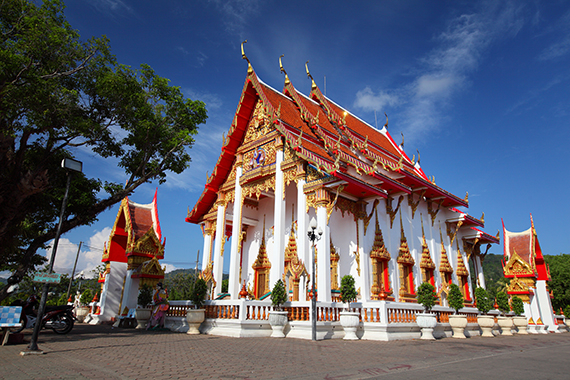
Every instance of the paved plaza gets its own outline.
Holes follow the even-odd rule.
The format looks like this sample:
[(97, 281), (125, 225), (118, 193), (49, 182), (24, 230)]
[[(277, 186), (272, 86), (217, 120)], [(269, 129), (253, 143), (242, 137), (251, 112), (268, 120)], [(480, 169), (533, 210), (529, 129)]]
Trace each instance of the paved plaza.
[[(0, 379), (9, 379), (245, 379), (370, 379), (374, 378), (407, 379), (570, 379), (570, 333), (487, 338), (475, 337), (461, 340), (449, 338), (436, 341), (413, 340), (388, 342), (327, 340), (315, 342), (288, 338), (231, 338), (203, 335), (190, 335), (167, 332), (154, 332), (77, 324), (72, 332), (63, 336), (44, 330), (40, 336), (39, 347), (45, 351), (44, 355), (19, 356), (28, 344), (8, 345), (0, 348)], [(25, 340), (29, 342), (31, 331), (26, 330)]]

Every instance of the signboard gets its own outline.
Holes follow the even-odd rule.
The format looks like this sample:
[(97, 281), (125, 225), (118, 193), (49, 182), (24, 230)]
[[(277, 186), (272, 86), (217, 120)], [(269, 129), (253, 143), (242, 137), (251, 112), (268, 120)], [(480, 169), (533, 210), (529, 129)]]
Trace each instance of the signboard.
[(41, 283), (45, 283), (56, 284), (60, 283), (61, 275), (62, 274), (50, 273), (35, 273), (33, 278), (33, 282)]

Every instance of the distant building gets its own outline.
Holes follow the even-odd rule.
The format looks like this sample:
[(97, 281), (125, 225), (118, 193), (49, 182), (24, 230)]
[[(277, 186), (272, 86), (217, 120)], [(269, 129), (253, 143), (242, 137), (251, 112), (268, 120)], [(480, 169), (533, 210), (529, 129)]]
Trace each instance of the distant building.
[(137, 304), (138, 291), (142, 285), (147, 284), (153, 287), (164, 278), (165, 271), (160, 265), (158, 260), (164, 259), (165, 240), (161, 243), (162, 239), (157, 207), (157, 197), (156, 192), (153, 201), (149, 204), (138, 204), (125, 197), (121, 203), (112, 231), (102, 257), (102, 261), (106, 266), (105, 271), (99, 275), (99, 281), (102, 285), (101, 296), (99, 305), (92, 315), (91, 324), (106, 322), (119, 315), (126, 315), (129, 310), (136, 308)]
[[(319, 306), (336, 308), (341, 277), (348, 274), (355, 278), (362, 308), (369, 307), (362, 321), (381, 321), (379, 316), (370, 315), (384, 300), (403, 309), (416, 303), (416, 289), (424, 280), (436, 286), (441, 306), (445, 306), (448, 287), (452, 282), (459, 285), (469, 307), (473, 302), (473, 291), (470, 279), (472, 269), (482, 287), (484, 283), (480, 257), (482, 244), (499, 243), (498, 238), (481, 231), (485, 222), (457, 209), (468, 206), (468, 197), (460, 198), (439, 187), (422, 170), (419, 160), (411, 159), (389, 134), (387, 117), (384, 127), (378, 130), (324, 96), (314, 81), (308, 97), (297, 91), (285, 73), (284, 90), (280, 92), (263, 83), (250, 65), (234, 119), (224, 139), (222, 151), (199, 199), (185, 221), (201, 225), (204, 237), (202, 275), (210, 284), (211, 298), (240, 299), (240, 289), (246, 284), (249, 299), (263, 300), (278, 279), (286, 281), (292, 308), (306, 306), (311, 297), (310, 278), (315, 275)], [(307, 234), (310, 218), (315, 218), (323, 233), (315, 248), (316, 273), (312, 273), (311, 249)], [(229, 295), (220, 294), (224, 260), (229, 260)], [(305, 319), (304, 309), (291, 311), (290, 320)], [(330, 318), (322, 312), (322, 321), (335, 320), (331, 311)], [(376, 337), (386, 339), (386, 329)], [(229, 329), (244, 329), (237, 325)]]
[(511, 279), (506, 292), (510, 295), (518, 295), (524, 302), (525, 314), (532, 332), (543, 331), (557, 332), (558, 328), (551, 304), (551, 297), (547, 285), (551, 279), (549, 269), (545, 263), (538, 239), (533, 220), (531, 214), (531, 226), (528, 230), (521, 232), (513, 232), (507, 231), (503, 223), (504, 241), (504, 256), (503, 269), (505, 277)]

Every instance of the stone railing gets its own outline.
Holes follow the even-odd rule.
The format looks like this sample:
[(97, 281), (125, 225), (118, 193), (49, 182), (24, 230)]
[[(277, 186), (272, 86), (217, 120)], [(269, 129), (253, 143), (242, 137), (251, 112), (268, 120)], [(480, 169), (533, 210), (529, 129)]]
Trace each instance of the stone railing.
[[(360, 321), (367, 323), (400, 324), (416, 324), (416, 313), (423, 313), (423, 306), (415, 303), (401, 303), (385, 301), (370, 301), (368, 302), (355, 302), (350, 304), (350, 310), (359, 313)], [(269, 317), (269, 312), (275, 310), (270, 301), (248, 300), (218, 300), (214, 301), (206, 301), (204, 308), (206, 319), (215, 319), (253, 321), (266, 321)], [(340, 320), (340, 312), (347, 310), (346, 304), (338, 302), (317, 302), (317, 322), (336, 322)], [(299, 301), (297, 302), (287, 302), (282, 306), (282, 310), (288, 311), (288, 321), (311, 321), (311, 301)], [(167, 313), (167, 317), (185, 317), (187, 310), (193, 308), (192, 301), (170, 301), (170, 307)], [(452, 309), (436, 305), (430, 313), (436, 314), (438, 323), (448, 323), (450, 315), (455, 314)], [(477, 323), (476, 319), (478, 314), (476, 309), (470, 307), (461, 309), (459, 313), (467, 316), (468, 323)]]

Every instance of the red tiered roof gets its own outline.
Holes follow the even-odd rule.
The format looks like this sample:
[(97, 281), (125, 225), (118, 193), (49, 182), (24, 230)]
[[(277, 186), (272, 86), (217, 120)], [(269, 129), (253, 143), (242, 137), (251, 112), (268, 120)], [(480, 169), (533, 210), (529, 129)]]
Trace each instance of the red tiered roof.
[[(468, 202), (440, 188), (429, 180), (418, 164), (414, 165), (406, 154), (395, 143), (386, 129), (379, 131), (364, 122), (346, 110), (324, 97), (314, 82), (310, 98), (298, 92), (287, 79), (283, 94), (261, 82), (254, 71), (250, 69), (234, 119), (213, 172), (209, 178), (199, 199), (186, 218), (187, 222), (200, 223), (205, 215), (211, 210), (217, 198), (218, 191), (228, 178), (234, 162), (237, 150), (242, 143), (257, 100), (261, 100), (276, 129), (295, 150), (299, 156), (318, 169), (347, 183), (343, 191), (359, 198), (364, 198), (372, 195), (386, 197), (393, 192), (403, 192), (409, 194), (413, 191), (424, 191), (424, 196), (443, 207), (468, 206)], [(361, 174), (373, 176), (377, 181), (367, 184)]]

